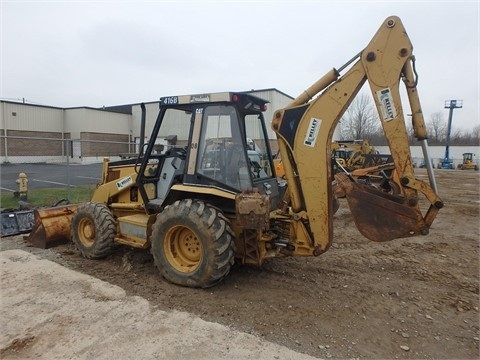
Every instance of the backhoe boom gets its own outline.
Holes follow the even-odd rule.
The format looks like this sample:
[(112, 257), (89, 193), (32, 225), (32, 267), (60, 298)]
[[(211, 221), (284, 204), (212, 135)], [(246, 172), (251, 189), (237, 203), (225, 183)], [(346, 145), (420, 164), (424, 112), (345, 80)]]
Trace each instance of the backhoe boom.
[[(426, 141), (427, 135), (412, 69), (413, 47), (400, 19), (391, 15), (382, 25), (366, 48), (360, 52), (354, 64), (340, 77), (338, 70), (333, 69), (293, 101), (290, 105), (274, 114), (272, 128), (276, 132), (288, 186), (286, 198), (293, 214), (302, 214), (303, 225), (299, 238), (309, 234), (313, 253), (317, 255), (327, 250), (332, 240), (333, 194), (332, 190), (331, 149), (332, 135), (340, 119), (363, 85), (368, 82), (391, 153), (400, 184), (401, 193), (394, 196), (352, 181), (351, 177), (339, 175), (337, 180), (344, 189), (358, 229), (366, 237), (375, 241), (384, 241), (419, 234), (426, 234), (439, 209), (443, 204), (432, 187), (415, 178), (399, 88), (401, 78), (405, 82), (410, 106), (415, 134), (418, 140)], [(418, 202), (418, 191), (422, 192), (431, 204), (426, 216), (421, 215)]]

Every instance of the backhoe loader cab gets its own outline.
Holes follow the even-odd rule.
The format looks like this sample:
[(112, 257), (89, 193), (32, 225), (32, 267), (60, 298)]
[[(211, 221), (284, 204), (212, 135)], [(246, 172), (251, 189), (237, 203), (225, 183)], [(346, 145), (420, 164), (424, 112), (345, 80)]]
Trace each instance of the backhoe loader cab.
[[(272, 158), (263, 116), (267, 102), (257, 97), (241, 93), (218, 93), (198, 96), (177, 96), (161, 98), (159, 115), (151, 135), (151, 139), (139, 164), (138, 190), (149, 213), (155, 213), (165, 205), (171, 203), (173, 199), (182, 198), (187, 193), (193, 193), (198, 198), (208, 198), (210, 204), (234, 211), (234, 195), (242, 191), (256, 188), (260, 193), (269, 195), (272, 204), (278, 203), (278, 188), (274, 175)], [(163, 154), (157, 154), (154, 150), (154, 139), (175, 131), (180, 132), (177, 136), (177, 147), (173, 147)]]

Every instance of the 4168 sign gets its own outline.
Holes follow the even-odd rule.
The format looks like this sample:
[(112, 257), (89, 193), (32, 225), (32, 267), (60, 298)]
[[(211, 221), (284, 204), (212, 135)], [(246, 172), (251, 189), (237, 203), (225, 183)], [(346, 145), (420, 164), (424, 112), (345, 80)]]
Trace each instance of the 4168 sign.
[(173, 96), (169, 97), (164, 97), (160, 98), (160, 104), (163, 105), (173, 105), (178, 104), (178, 96)]

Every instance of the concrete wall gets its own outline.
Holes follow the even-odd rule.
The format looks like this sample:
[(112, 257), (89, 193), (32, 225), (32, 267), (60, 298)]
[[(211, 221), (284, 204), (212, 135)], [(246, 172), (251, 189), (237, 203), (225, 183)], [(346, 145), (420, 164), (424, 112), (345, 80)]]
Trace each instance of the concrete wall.
[(130, 135), (131, 131), (131, 115), (108, 111), (88, 108), (74, 108), (65, 110), (65, 127), (67, 131), (71, 133), (73, 139), (81, 138), (80, 134), (83, 132), (89, 132), (111, 134), (115, 134)]
[(20, 103), (0, 102), (1, 109), (0, 114), (0, 125), (2, 129), (13, 130), (20, 130), (44, 132), (63, 132), (63, 115), (64, 110), (60, 108), (40, 106)]
[[(68, 109), (0, 101), (0, 163), (9, 162), (15, 163), (30, 162), (66, 162), (66, 155), (70, 154), (73, 161), (83, 162), (90, 157), (94, 161), (101, 161), (106, 156), (114, 156), (131, 151), (130, 146), (132, 120), (131, 115), (99, 109), (85, 108), (72, 108)], [(73, 139), (73, 143), (66, 140)]]

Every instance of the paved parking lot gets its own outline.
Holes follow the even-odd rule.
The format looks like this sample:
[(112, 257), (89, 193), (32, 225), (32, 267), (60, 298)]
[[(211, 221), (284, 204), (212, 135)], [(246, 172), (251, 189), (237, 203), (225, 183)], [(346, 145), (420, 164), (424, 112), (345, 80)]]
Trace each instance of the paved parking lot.
[(60, 187), (74, 187), (84, 185), (96, 184), (100, 181), (101, 175), (102, 163), (83, 165), (49, 164), (2, 164), (0, 167), (0, 190), (9, 192), (18, 191), (18, 184), (16, 183), (19, 173), (24, 172), (27, 176), (29, 189), (51, 188)]

